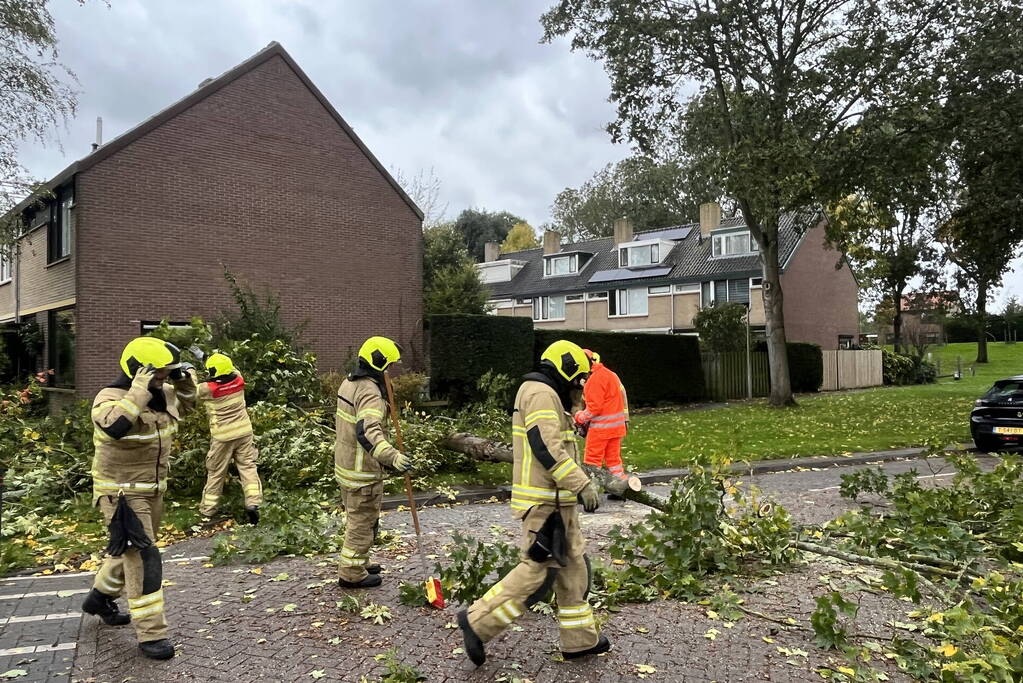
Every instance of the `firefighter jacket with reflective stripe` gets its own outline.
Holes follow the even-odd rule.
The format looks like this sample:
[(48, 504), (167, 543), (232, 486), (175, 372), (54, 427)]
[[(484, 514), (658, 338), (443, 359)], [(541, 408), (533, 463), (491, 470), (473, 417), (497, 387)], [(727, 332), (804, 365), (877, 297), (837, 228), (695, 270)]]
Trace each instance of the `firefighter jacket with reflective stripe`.
[(165, 383), (157, 393), (131, 389), (129, 380), (102, 389), (95, 397), (91, 414), (94, 426), (94, 441), (95, 453), (92, 466), (93, 486), (93, 504), (103, 495), (116, 495), (120, 490), (137, 495), (166, 491), (168, 469), (178, 422), (186, 411), (193, 407), (196, 399), (196, 386), (192, 374), (187, 374), (172, 385)]
[(346, 378), (339, 388), (337, 405), (335, 459), (335, 474), (342, 487), (351, 490), (374, 484), (384, 478), (383, 465), (391, 465), (398, 452), (388, 441), (384, 426), (387, 407), (380, 385), (371, 377)]
[(577, 504), (577, 495), (589, 482), (589, 478), (579, 465), (573, 421), (554, 388), (543, 382), (527, 379), (520, 387), (516, 396), (513, 417), (513, 484), (511, 504), (515, 518), (522, 518), (531, 507), (538, 504), (573, 506)]
[(589, 418), (589, 434), (602, 437), (624, 437), (626, 433), (626, 422), (629, 418), (626, 390), (617, 375), (602, 363), (595, 363), (583, 389), (583, 395), (586, 407), (584, 412)]
[(211, 438), (220, 441), (229, 441), (252, 434), (252, 428), (245, 401), (245, 382), (240, 373), (234, 373), (234, 377), (227, 382), (203, 382), (198, 385), (197, 392), (199, 400), (203, 401), (208, 414)]

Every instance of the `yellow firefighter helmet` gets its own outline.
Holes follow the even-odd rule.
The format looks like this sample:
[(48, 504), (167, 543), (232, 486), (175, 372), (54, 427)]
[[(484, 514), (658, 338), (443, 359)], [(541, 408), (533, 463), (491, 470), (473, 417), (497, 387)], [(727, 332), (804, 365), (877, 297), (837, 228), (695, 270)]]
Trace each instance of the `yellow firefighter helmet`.
[(361, 347), (358, 354), (361, 359), (372, 368), (379, 371), (384, 371), (390, 364), (400, 361), (402, 348), (393, 340), (380, 336), (374, 336), (366, 340)]
[(165, 369), (174, 369), (180, 367), (180, 350), (174, 345), (169, 342), (152, 337), (139, 337), (128, 343), (123, 350), (120, 361), (121, 368), (129, 377), (133, 377), (139, 368), (149, 365), (158, 370)]
[(581, 376), (589, 373), (591, 369), (590, 361), (583, 349), (576, 344), (567, 340), (558, 340), (551, 344), (541, 355), (541, 361), (549, 364), (567, 381), (572, 382)]

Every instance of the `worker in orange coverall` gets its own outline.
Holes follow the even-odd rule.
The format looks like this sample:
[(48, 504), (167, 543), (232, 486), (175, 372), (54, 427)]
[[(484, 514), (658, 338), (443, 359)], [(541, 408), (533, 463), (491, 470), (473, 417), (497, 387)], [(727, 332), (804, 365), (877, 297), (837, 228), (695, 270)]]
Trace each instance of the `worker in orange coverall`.
[(583, 388), (585, 408), (576, 413), (574, 422), (585, 430), (586, 438), (584, 463), (599, 467), (605, 464), (612, 475), (627, 481), (621, 456), (622, 441), (627, 432), (629, 416), (626, 390), (617, 375), (601, 362), (598, 353), (585, 348), (584, 353), (590, 358), (592, 371)]

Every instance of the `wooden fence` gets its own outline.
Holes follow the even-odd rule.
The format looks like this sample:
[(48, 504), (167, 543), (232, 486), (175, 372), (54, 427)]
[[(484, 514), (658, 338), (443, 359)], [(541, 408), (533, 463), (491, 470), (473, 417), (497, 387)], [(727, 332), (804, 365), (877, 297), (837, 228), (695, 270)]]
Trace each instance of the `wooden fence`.
[[(743, 398), (747, 397), (747, 361), (746, 352), (715, 353), (702, 353), (702, 362), (707, 396), (715, 401)], [(767, 396), (769, 392), (769, 380), (768, 357), (766, 352), (753, 352), (751, 356), (753, 396)]]
[[(882, 355), (880, 350), (859, 351), (841, 350), (826, 350), (822, 352), (823, 380), (820, 390), (824, 391), (879, 386), (883, 383), (882, 368)], [(716, 401), (745, 398), (748, 394), (746, 352), (702, 353), (702, 363), (707, 397)], [(770, 390), (768, 356), (766, 352), (753, 352), (751, 356), (754, 397), (767, 396)]]
[(822, 350), (823, 374), (822, 391), (831, 391), (845, 389), (878, 386), (883, 385), (882, 354), (881, 350)]

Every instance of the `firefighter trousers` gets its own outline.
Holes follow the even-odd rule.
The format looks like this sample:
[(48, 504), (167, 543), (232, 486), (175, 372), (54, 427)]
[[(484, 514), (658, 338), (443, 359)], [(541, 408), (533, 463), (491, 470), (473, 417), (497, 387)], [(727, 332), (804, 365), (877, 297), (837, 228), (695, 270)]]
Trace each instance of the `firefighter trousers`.
[(584, 460), (585, 464), (597, 467), (606, 465), (610, 473), (620, 479), (628, 479), (621, 456), (622, 437), (606, 437), (600, 435), (600, 429), (592, 429), (587, 433)]
[(537, 505), (530, 509), (524, 519), (521, 541), (522, 558), (519, 564), (468, 609), (469, 625), (482, 641), (487, 642), (496, 636), (535, 603), (546, 599), (553, 588), (557, 600), (561, 650), (569, 653), (589, 649), (597, 644), (599, 637), (592, 609), (587, 601), (590, 581), (589, 563), (584, 553), (585, 541), (580, 531), (577, 507), (562, 507), (561, 511), (566, 528), (567, 566), (561, 567), (553, 558), (541, 563), (528, 559), (526, 551), (533, 542), (535, 534), (554, 509), (554, 505)]
[(235, 463), (243, 490), (246, 507), (259, 506), (262, 502), (262, 487), (257, 470), (257, 463), (258, 452), (254, 444), (253, 435), (248, 435), (227, 441), (212, 439), (206, 459), (207, 479), (200, 506), (201, 515), (208, 517), (213, 515), (219, 502), (227, 476), (228, 468), (231, 462)]
[[(139, 642), (159, 640), (167, 637), (167, 624), (164, 611), (164, 600), (162, 590), (162, 566), (160, 554), (155, 542), (163, 511), (162, 493), (149, 495), (126, 495), (126, 502), (139, 519), (147, 535), (155, 544), (141, 550), (131, 548), (119, 557), (108, 556), (97, 573), (93, 588), (114, 599), (123, 593), (127, 598), (130, 614)], [(99, 506), (108, 525), (117, 506), (117, 496), (104, 496), (99, 499)]]
[(366, 566), (369, 559), (369, 553), (374, 541), (379, 518), (383, 489), (383, 481), (355, 489), (342, 488), (342, 495), (346, 516), (345, 534), (339, 561), (339, 578), (349, 582), (359, 582), (367, 576)]

